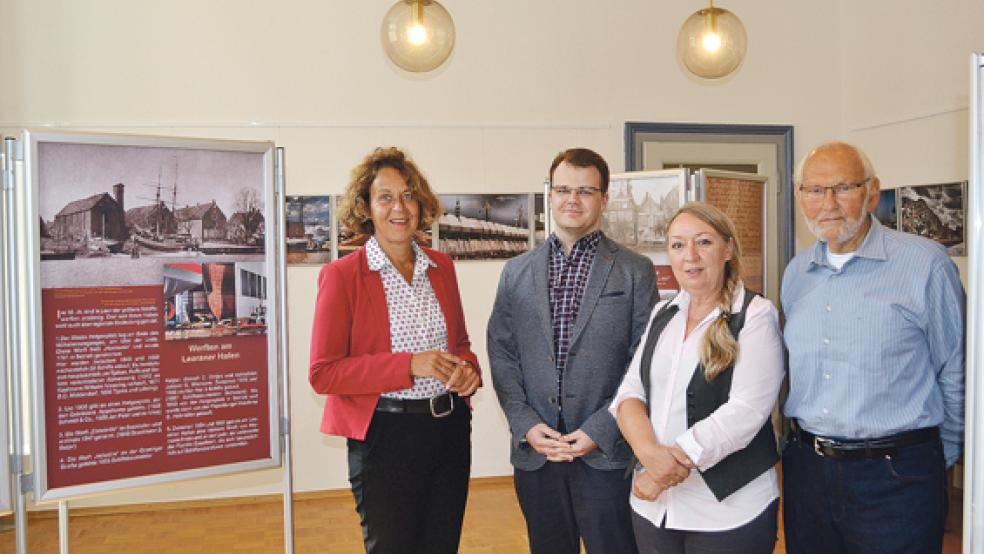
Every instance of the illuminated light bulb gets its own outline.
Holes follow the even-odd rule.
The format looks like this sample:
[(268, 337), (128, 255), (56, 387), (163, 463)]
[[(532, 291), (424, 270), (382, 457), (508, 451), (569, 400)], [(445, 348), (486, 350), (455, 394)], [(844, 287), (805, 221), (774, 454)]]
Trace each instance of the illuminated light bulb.
[(703, 36), (702, 43), (702, 47), (706, 50), (710, 52), (714, 52), (718, 51), (721, 47), (721, 37), (716, 33), (712, 32), (708, 32)]
[(431, 71), (441, 66), (449, 57), (453, 49), (455, 40), (455, 28), (450, 13), (436, 0), (398, 0), (388, 11), (383, 19), (380, 32), (381, 41), (388, 58), (401, 69), (412, 72), (424, 72)]
[(715, 79), (723, 77), (735, 71), (743, 60), (747, 47), (747, 36), (744, 26), (739, 18), (729, 10), (714, 6), (712, 1), (709, 7), (701, 9), (690, 15), (681, 27), (677, 41), (677, 54), (684, 67), (692, 74), (705, 79)]
[(411, 43), (419, 46), (427, 41), (427, 32), (425, 26), (418, 24), (410, 25), (408, 32), (408, 38)]

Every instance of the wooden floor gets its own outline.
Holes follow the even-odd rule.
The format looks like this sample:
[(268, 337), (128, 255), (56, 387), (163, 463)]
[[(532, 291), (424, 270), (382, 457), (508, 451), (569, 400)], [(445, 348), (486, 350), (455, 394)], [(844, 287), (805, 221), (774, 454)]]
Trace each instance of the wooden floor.
[[(282, 504), (279, 496), (225, 501), (157, 504), (101, 509), (81, 509), (70, 512), (70, 554), (167, 553), (181, 554), (190, 553), (275, 553), (283, 551), (283, 523)], [(473, 479), (466, 513), (460, 553), (465, 554), (516, 554), (528, 552), (524, 521), (517, 503), (510, 478)], [(351, 494), (346, 490), (325, 493), (301, 494), (294, 498), (295, 550), (298, 554), (318, 553), (347, 554), (362, 553), (361, 533)], [(46, 512), (29, 514), (28, 551), (32, 554), (58, 553), (58, 528), (57, 513)], [(960, 539), (958, 531), (947, 533), (944, 554), (960, 553)], [(0, 553), (13, 553), (14, 549), (14, 531), (2, 531), (0, 535)], [(959, 502), (951, 514), (951, 526), (959, 526)], [(781, 532), (776, 554), (785, 553)]]

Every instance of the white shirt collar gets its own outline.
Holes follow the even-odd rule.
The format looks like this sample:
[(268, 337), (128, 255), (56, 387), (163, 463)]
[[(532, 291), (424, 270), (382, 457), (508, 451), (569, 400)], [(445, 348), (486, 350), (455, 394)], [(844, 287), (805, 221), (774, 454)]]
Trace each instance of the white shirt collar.
[[(387, 267), (396, 270), (391, 261), (379, 244), (375, 236), (372, 236), (366, 244), (367, 261), (369, 269), (373, 271), (380, 271)], [(437, 265), (414, 240), (411, 244), (415, 257), (414, 273), (421, 271), (425, 271), (429, 267), (437, 267)]]

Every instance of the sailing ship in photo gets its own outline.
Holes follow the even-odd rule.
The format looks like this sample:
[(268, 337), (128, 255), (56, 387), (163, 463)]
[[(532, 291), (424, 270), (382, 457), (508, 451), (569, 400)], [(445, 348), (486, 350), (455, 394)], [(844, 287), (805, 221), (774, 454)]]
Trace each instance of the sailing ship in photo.
[(104, 192), (66, 203), (51, 221), (40, 220), (41, 260), (61, 260), (115, 255), (133, 258), (144, 256), (194, 257), (204, 255), (262, 254), (264, 250), (265, 224), (259, 191), (251, 188), (239, 189), (235, 195), (230, 217), (214, 199), (178, 207), (179, 191), (176, 159), (174, 159), (174, 180), (169, 186), (162, 183), (161, 171), (156, 182), (143, 184), (143, 188), (152, 188), (155, 192), (153, 197), (141, 197), (139, 188), (134, 199), (145, 204), (127, 209), (125, 182), (112, 185), (112, 194)]
[(263, 262), (265, 258), (267, 171), (264, 152), (77, 142), (40, 141), (37, 146), (38, 225), (41, 288), (67, 288), (109, 286), (161, 286), (164, 264), (185, 261), (203, 263)]

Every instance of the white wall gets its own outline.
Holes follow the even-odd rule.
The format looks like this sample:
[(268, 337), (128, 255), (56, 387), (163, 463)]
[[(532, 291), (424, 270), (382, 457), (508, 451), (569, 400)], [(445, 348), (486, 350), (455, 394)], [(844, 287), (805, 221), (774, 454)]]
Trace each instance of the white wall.
[[(840, 35), (842, 78), (842, 137), (866, 150), (880, 176), (883, 189), (918, 184), (961, 181), (969, 177), (969, 60), (971, 52), (984, 50), (984, 35), (980, 32), (984, 19), (984, 3), (977, 1), (937, 2), (879, 0), (860, 2), (841, 0)], [(955, 258), (966, 285), (967, 258)]]
[[(624, 121), (775, 124), (794, 124), (797, 157), (819, 141), (841, 136), (851, 126), (958, 102), (951, 97), (937, 103), (929, 85), (891, 112), (871, 90), (897, 91), (890, 83), (877, 88), (867, 69), (882, 57), (838, 55), (838, 44), (881, 49), (875, 38), (860, 44), (855, 19), (883, 20), (884, 12), (851, 2), (830, 3), (731, 1), (726, 5), (741, 16), (750, 35), (747, 60), (736, 74), (718, 83), (700, 83), (685, 74), (674, 58), (677, 29), (700, 2), (549, 0), (445, 0), (459, 32), (455, 53), (447, 66), (425, 76), (407, 75), (390, 65), (379, 46), (379, 24), (391, 0), (287, 0), (277, 3), (241, 0), (1, 0), (0, 21), (0, 129), (45, 125), (137, 133), (270, 139), (287, 148), (288, 194), (339, 193), (351, 168), (376, 145), (393, 144), (409, 149), (439, 192), (538, 191), (553, 154), (574, 144), (595, 148), (608, 158), (614, 172), (622, 170)], [(306, 368), (317, 268), (297, 267), (288, 269), (291, 390), (296, 490), (305, 491), (347, 487), (344, 441), (317, 433), (322, 399), (308, 390)], [(281, 474), (269, 471), (130, 491), (72, 503), (111, 504), (278, 492)], [(473, 476), (509, 475), (507, 430), (490, 385), (486, 364), (486, 384), (475, 400)], [(468, 327), (477, 353), (486, 363), (484, 334), (501, 262), (462, 262), (458, 268)], [(880, 138), (868, 132), (857, 139), (873, 149), (878, 166), (886, 171), (905, 154), (877, 151)], [(965, 147), (955, 120), (937, 140), (940, 154)], [(929, 66), (954, 55), (955, 44), (923, 55)], [(947, 42), (947, 29), (929, 25), (925, 42)], [(874, 34), (887, 42), (889, 29), (873, 24)], [(965, 67), (965, 52), (958, 52), (956, 66)], [(959, 31), (971, 37), (969, 17)], [(951, 4), (970, 7), (974, 0), (961, 0)], [(891, 78), (899, 67), (881, 71)], [(954, 83), (952, 94), (967, 93)], [(960, 159), (946, 159), (955, 169)]]

